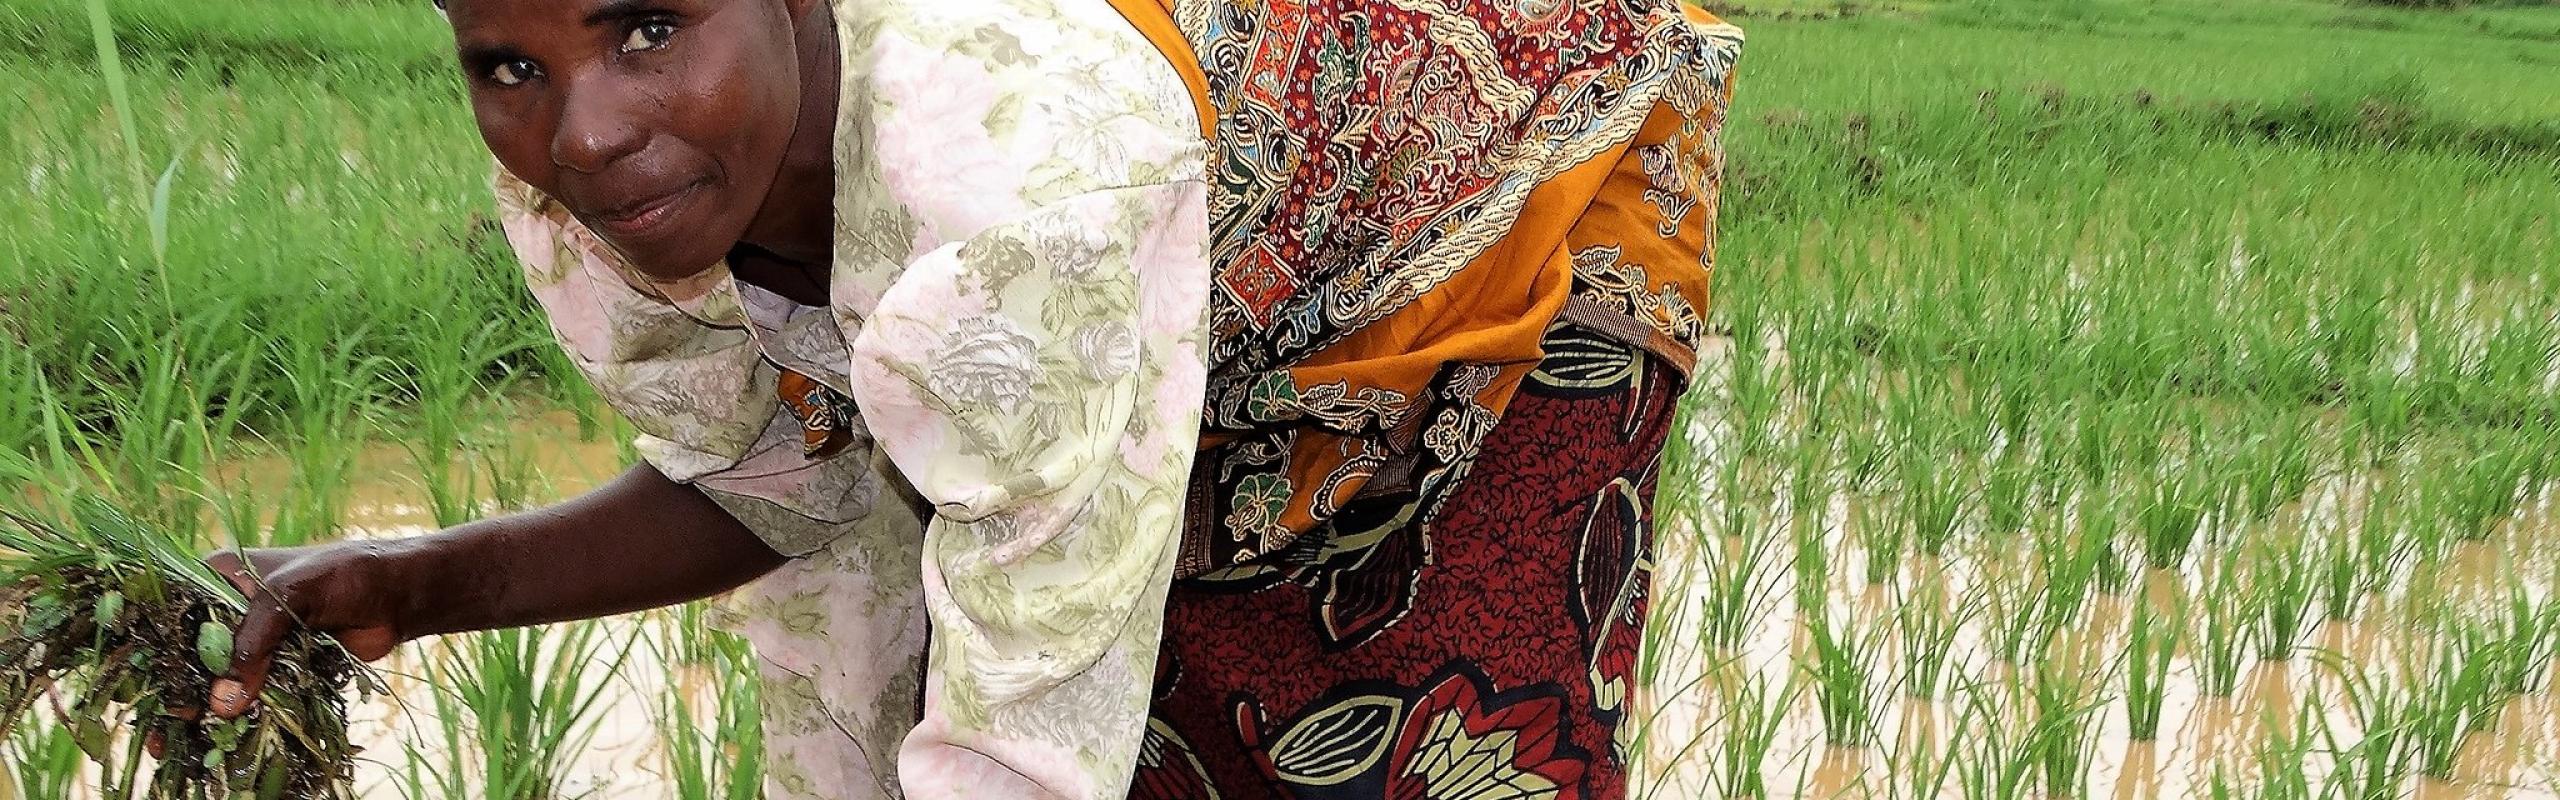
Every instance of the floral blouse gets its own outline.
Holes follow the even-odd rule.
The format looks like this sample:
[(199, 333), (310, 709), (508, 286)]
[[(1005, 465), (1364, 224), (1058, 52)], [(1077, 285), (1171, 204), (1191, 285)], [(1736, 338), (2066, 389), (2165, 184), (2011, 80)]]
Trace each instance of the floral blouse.
[[(495, 181), (506, 232), (565, 352), (608, 402), (642, 431), (639, 451), (669, 478), (698, 487), (793, 561), (722, 601), (723, 616), (752, 639), (764, 661), (771, 798), (1122, 798), (1137, 757), (1206, 380), (1202, 358), (1209, 282), (1203, 141), (1192, 96), (1164, 56), (1102, 0), (840, 0), (834, 4), (845, 72), (839, 112), (837, 215), (830, 307), (813, 309), (732, 279), (724, 267), (677, 284), (648, 280), (548, 198), (502, 172)], [(822, 452), (803, 445), (805, 421), (778, 390), (815, 384), (852, 400), (843, 438)]]

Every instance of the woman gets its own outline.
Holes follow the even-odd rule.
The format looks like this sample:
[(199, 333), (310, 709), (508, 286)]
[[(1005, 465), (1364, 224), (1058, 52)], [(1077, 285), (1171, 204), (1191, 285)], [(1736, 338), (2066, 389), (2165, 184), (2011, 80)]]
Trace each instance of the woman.
[(1739, 32), (1667, 0), (567, 0), (550, 3), (450, 0), (447, 10), (496, 182), (505, 230), (571, 361), (639, 429), (644, 463), (579, 499), (418, 538), (214, 557), (254, 599), (214, 713), (249, 710), (280, 635), (295, 623), (332, 633), (368, 659), (418, 636), (600, 616), (717, 595), (766, 661), (771, 797), (1622, 797), (1631, 669), (1646, 602), (1653, 471), (1701, 331), (1724, 105)]

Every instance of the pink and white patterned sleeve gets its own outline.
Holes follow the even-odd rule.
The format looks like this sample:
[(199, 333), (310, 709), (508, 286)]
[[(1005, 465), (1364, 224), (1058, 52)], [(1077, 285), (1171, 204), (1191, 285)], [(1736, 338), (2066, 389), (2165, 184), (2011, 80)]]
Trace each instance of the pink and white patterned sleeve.
[(839, 153), (839, 260), (831, 289), (852, 353), (852, 393), (876, 446), (932, 507), (923, 553), (924, 598), (932, 629), (924, 719), (903, 744), (898, 768), (906, 796), (915, 800), (992, 797), (1116, 800), (1125, 796), (1142, 740), (1205, 389), (1208, 296), (1206, 150), (1188, 94), (1163, 57), (1098, 0), (1045, 0), (987, 11), (1023, 51), (981, 48), (976, 20), (898, 19), (848, 52), (847, 68), (866, 82)]

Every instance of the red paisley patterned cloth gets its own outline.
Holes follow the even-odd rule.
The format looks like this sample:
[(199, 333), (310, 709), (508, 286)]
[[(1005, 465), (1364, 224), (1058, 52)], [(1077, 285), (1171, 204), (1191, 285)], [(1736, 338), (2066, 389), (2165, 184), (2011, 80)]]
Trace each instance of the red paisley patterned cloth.
[[(1572, 324), (1560, 324), (1544, 339), (1550, 354), (1528, 378), (1501, 422), (1482, 442), (1481, 463), (1454, 491), (1434, 525), (1416, 523), (1413, 497), (1364, 499), (1257, 568), (1173, 585), (1155, 701), (1130, 800), (1429, 800), (1437, 798), (1532, 798), (1616, 800), (1627, 796), (1627, 761), (1621, 743), (1651, 578), (1651, 504), (1660, 457), (1685, 380), (1679, 371), (1638, 347)], [(1334, 635), (1343, 619), (1366, 620), (1348, 639)]]
[[(1367, 495), (1416, 493), (1422, 518), (1432, 516), (1541, 354), (1539, 336), (1565, 309), (1582, 253), (1568, 240), (1625, 163), (1649, 164), (1648, 179), (1622, 196), (1662, 210), (1662, 238), (1708, 239), (1731, 69), (1741, 41), (1739, 31), (1674, 0), (1172, 0), (1170, 12), (1205, 75), (1205, 100), (1213, 109), (1211, 350), (1202, 457), (1197, 460), (1179, 575), (1201, 575), (1278, 551)], [(1664, 342), (1694, 348), (1711, 249), (1697, 245), (1683, 264), (1658, 259), (1639, 268), (1625, 291), (1658, 299), (1648, 320)]]

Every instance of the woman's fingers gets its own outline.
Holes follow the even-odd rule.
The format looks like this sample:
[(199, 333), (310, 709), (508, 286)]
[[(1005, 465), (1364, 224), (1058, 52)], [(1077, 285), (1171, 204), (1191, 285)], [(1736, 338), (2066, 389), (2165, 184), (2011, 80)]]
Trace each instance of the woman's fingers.
[(228, 668), (212, 683), (205, 710), (219, 718), (237, 718), (253, 709), (284, 638), (303, 625), (334, 637), (353, 655), (368, 662), (387, 656), (400, 641), (396, 629), (377, 608), (372, 583), (348, 567), (364, 562), (345, 557), (349, 552), (319, 548), (222, 551), (208, 556), (205, 562), (247, 598), (246, 612), (232, 635)]
[[(267, 603), (257, 580), (253, 579), (238, 551), (226, 550), (212, 553), (204, 559), (207, 566), (249, 600), (250, 614), (255, 617)], [(247, 712), (254, 694), (247, 693), (241, 682), (228, 675), (216, 677), (205, 699), (209, 708), (217, 717), (235, 718)], [(235, 672), (242, 663), (236, 645), (242, 641), (246, 626), (244, 621), (243, 629), (234, 634), (235, 650), (230, 660)]]
[(235, 636), (230, 672), (217, 678), (211, 686), (209, 708), (218, 718), (236, 718), (250, 710), (263, 687), (272, 657), (291, 621), (290, 616), (279, 611), (271, 611), (264, 614), (253, 613)]
[(399, 642), (395, 630), (387, 626), (372, 626), (337, 630), (330, 632), (350, 654), (363, 661), (371, 662), (387, 657), (396, 647)]
[(234, 634), (229, 671), (212, 682), (208, 709), (218, 718), (235, 718), (249, 711), (263, 686), (273, 654), (295, 622), (295, 616), (272, 584), (259, 585), (262, 581), (243, 591), (249, 598), (247, 614)]

